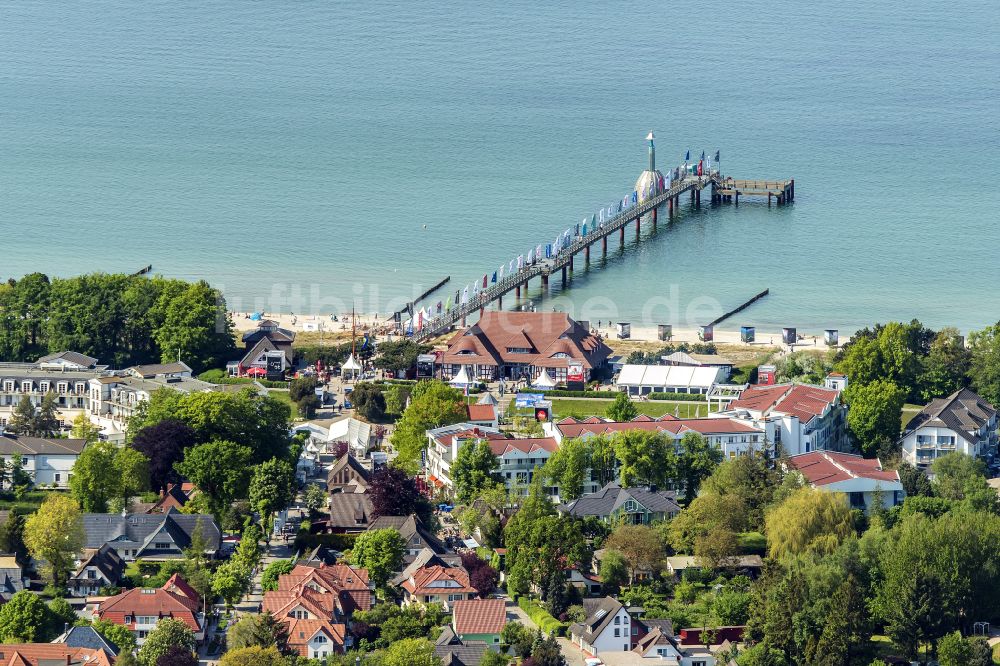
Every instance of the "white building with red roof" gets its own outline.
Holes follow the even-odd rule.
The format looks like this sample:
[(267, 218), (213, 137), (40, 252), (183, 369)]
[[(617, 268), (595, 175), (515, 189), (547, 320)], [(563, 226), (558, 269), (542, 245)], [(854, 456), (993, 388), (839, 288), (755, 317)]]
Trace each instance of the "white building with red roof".
[(877, 458), (867, 459), (858, 455), (829, 451), (815, 451), (789, 457), (786, 463), (787, 469), (799, 472), (812, 487), (825, 491), (846, 493), (852, 507), (868, 512), (879, 496), (883, 507), (890, 508), (903, 502), (905, 493), (897, 471), (883, 469), (881, 463)]
[(558, 443), (553, 437), (535, 438), (512, 438), (493, 428), (466, 423), (460, 423), (426, 431), (428, 441), (425, 468), (429, 481), (437, 487), (453, 489), (451, 466), (457, 458), (460, 449), (469, 444), (484, 440), (489, 442), (492, 452), (498, 457), (500, 464), (496, 472), (509, 488), (526, 488), (537, 469), (543, 465), (558, 448)]
[(498, 645), (500, 641), (500, 635), (506, 623), (506, 602), (502, 599), (475, 599), (454, 602), (452, 628), (455, 634), (463, 641), (483, 641), (489, 646)]
[(849, 450), (850, 444), (847, 434), (846, 419), (847, 408), (841, 400), (841, 392), (836, 389), (803, 384), (750, 385), (725, 411), (711, 416), (726, 418), (735, 418), (764, 429), (768, 442), (777, 451), (792, 455), (820, 450), (841, 451)]
[(131, 630), (135, 636), (137, 645), (141, 645), (160, 620), (168, 618), (181, 621), (194, 633), (197, 641), (204, 640), (205, 622), (204, 616), (200, 611), (199, 597), (183, 578), (175, 574), (160, 588), (137, 588), (128, 590), (106, 599), (100, 603), (96, 612), (99, 619), (122, 625)]
[(471, 586), (469, 574), (463, 567), (454, 567), (441, 564), (431, 564), (414, 569), (399, 586), (404, 592), (403, 605), (435, 603), (440, 604), (447, 612), (455, 602), (468, 599), (474, 599), (477, 595), (476, 590)]
[[(762, 451), (765, 443), (765, 432), (763, 428), (747, 420), (732, 418), (705, 418), (683, 419), (668, 415), (659, 418), (641, 415), (630, 421), (618, 422), (599, 417), (591, 417), (581, 420), (570, 417), (544, 427), (558, 443), (573, 438), (587, 439), (596, 436), (610, 436), (623, 431), (640, 430), (663, 433), (678, 441), (688, 432), (698, 432), (710, 443), (722, 450), (724, 457), (729, 458), (748, 454), (751, 450)], [(599, 487), (584, 490), (594, 493)]]

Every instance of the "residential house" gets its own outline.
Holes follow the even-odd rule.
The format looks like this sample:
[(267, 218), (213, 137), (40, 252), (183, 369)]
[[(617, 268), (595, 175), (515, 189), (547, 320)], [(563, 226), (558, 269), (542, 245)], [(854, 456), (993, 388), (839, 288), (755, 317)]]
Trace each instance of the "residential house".
[(500, 465), (495, 472), (509, 489), (518, 489), (525, 494), (536, 470), (541, 467), (558, 448), (556, 440), (552, 437), (534, 438), (512, 438), (493, 428), (466, 423), (459, 423), (426, 431), (428, 441), (425, 468), (429, 481), (437, 488), (454, 489), (451, 473), (451, 466), (457, 458), (459, 450), (468, 444), (484, 440), (489, 442), (492, 452), (499, 460)]
[(340, 492), (328, 496), (329, 512), (329, 530), (335, 533), (359, 533), (365, 531), (373, 519), (373, 509), (371, 500), (367, 492)]
[[(484, 402), (481, 400), (474, 404), (466, 405), (466, 422), (476, 426), (488, 427), (495, 429), (499, 428), (499, 423), (497, 409), (497, 404), (490, 402)], [(483, 397), (493, 397), (488, 393), (483, 393)]]
[(438, 555), (443, 555), (449, 552), (447, 546), (435, 535), (425, 528), (419, 519), (414, 515), (408, 516), (381, 516), (370, 523), (367, 530), (394, 529), (399, 533), (405, 542), (405, 548), (404, 563), (409, 563), (424, 550), (429, 550)]
[(278, 578), (278, 590), (265, 592), (261, 609), (287, 625), (289, 647), (303, 657), (313, 659), (323, 659), (333, 654), (341, 653), (352, 644), (345, 623), (356, 610), (369, 610), (372, 603), (372, 589), (366, 570), (353, 568), (347, 565), (320, 566), (296, 565), (292, 571)]
[(120, 647), (105, 638), (91, 625), (85, 626), (70, 626), (68, 630), (51, 642), (61, 644), (71, 648), (84, 648), (97, 651), (102, 651), (112, 658), (120, 653)]
[(449, 380), (465, 369), (466, 375), (474, 381), (492, 381), (499, 378), (533, 380), (543, 372), (556, 382), (581, 382), (589, 380), (594, 370), (603, 366), (611, 351), (599, 337), (564, 313), (488, 311), (475, 324), (458, 333), (449, 341), (447, 350), (442, 356), (442, 377)]
[(744, 390), (738, 399), (730, 403), (726, 411), (712, 414), (716, 418), (741, 420), (763, 429), (767, 440), (773, 447), (773, 454), (795, 455), (818, 450), (848, 451), (850, 446), (846, 425), (847, 407), (841, 399), (841, 392), (836, 389), (803, 384), (790, 384), (754, 385)]
[[(725, 568), (743, 572), (754, 579), (759, 575), (763, 567), (763, 561), (760, 555), (752, 554), (750, 555), (742, 555), (728, 558), (722, 563)], [(698, 557), (686, 555), (677, 555), (666, 558), (667, 571), (679, 579), (683, 577), (685, 571), (689, 569), (704, 569), (704, 562)]]
[(122, 625), (130, 629), (135, 635), (137, 644), (141, 646), (149, 634), (162, 619), (169, 618), (183, 622), (195, 635), (197, 642), (205, 638), (205, 617), (200, 611), (200, 598), (178, 573), (159, 588), (137, 588), (128, 590), (106, 599), (99, 604), (96, 613), (99, 619)]
[(900, 438), (903, 458), (911, 464), (925, 469), (937, 458), (956, 451), (992, 462), (997, 456), (997, 434), (998, 418), (996, 408), (969, 388), (963, 388), (945, 398), (934, 399), (907, 423)]
[(29, 588), (29, 579), (25, 574), (23, 567), (14, 554), (9, 554), (5, 553), (0, 555), (0, 604), (10, 600), (11, 597), (18, 592)]
[(786, 461), (787, 469), (799, 472), (812, 487), (829, 492), (846, 493), (852, 507), (868, 512), (877, 502), (887, 509), (902, 503), (905, 497), (905, 491), (896, 470), (883, 470), (880, 460), (863, 458), (859, 455), (825, 451), (817, 451), (789, 457)]
[(726, 459), (749, 454), (751, 451), (764, 452), (767, 440), (764, 427), (749, 420), (734, 418), (715, 418), (713, 414), (708, 418), (681, 419), (669, 414), (657, 418), (641, 415), (630, 421), (618, 422), (596, 416), (585, 419), (566, 418), (558, 422), (543, 425), (547, 434), (551, 434), (559, 443), (568, 438), (588, 439), (595, 436), (610, 435), (623, 431), (640, 430), (662, 433), (674, 439), (677, 444), (688, 431), (698, 433), (709, 443), (720, 449)]
[(161, 490), (158, 500), (143, 512), (148, 513), (165, 513), (172, 509), (179, 511), (186, 505), (188, 501), (198, 494), (198, 490), (192, 483), (186, 482), (181, 483), (168, 483), (165, 490)]
[(143, 403), (148, 402), (152, 393), (164, 388), (187, 394), (220, 390), (219, 386), (193, 378), (189, 367), (183, 363), (175, 363), (140, 366), (109, 375), (103, 375), (90, 380), (87, 412), (91, 422), (97, 425), (112, 439), (123, 439), (128, 420), (133, 416)]
[(279, 365), (282, 373), (288, 368), (294, 366), (294, 356), (293, 345), (296, 335), (294, 331), (280, 328), (278, 324), (272, 320), (264, 319), (259, 322), (256, 329), (245, 332), (242, 337), (245, 352), (241, 359), (229, 362), (227, 366), (227, 370), (231, 376), (243, 376), (252, 368), (266, 372), (268, 368), (268, 359), (272, 359)]
[(22, 460), (22, 469), (32, 478), (34, 485), (67, 488), (74, 464), (87, 444), (86, 440), (5, 435), (0, 437), (0, 457), (9, 470), (13, 457), (20, 456)]
[(683, 653), (678, 641), (674, 636), (671, 619), (651, 620), (643, 619), (641, 623), (645, 626), (646, 632), (637, 642), (632, 651), (645, 659), (656, 659), (658, 663), (662, 663), (666, 666), (680, 666), (683, 659)]
[(626, 652), (632, 649), (640, 639), (640, 622), (634, 621), (627, 608), (612, 596), (596, 599), (583, 599), (583, 606), (588, 618), (582, 622), (570, 625), (568, 633), (572, 642), (582, 650), (598, 657), (604, 652)]
[(404, 592), (403, 605), (410, 605), (417, 603), (438, 603), (448, 612), (456, 601), (476, 599), (477, 593), (470, 583), (469, 573), (461, 566), (449, 566), (442, 564), (428, 564), (420, 567), (413, 571), (398, 585)]
[(559, 507), (559, 512), (576, 517), (595, 517), (607, 523), (647, 524), (675, 517), (681, 510), (676, 501), (676, 493), (647, 486), (640, 487), (624, 488), (617, 482), (611, 482), (595, 493), (586, 494)]
[(103, 589), (118, 586), (124, 577), (126, 568), (126, 562), (112, 545), (106, 543), (97, 548), (86, 549), (78, 563), (76, 569), (69, 577), (67, 584), (71, 596), (78, 597), (86, 597), (100, 594)]
[(464, 642), (480, 641), (489, 646), (500, 645), (500, 635), (506, 623), (506, 602), (502, 599), (470, 599), (454, 601), (453, 608), (452, 629), (458, 638)]
[(221, 546), (221, 531), (212, 516), (203, 514), (183, 514), (171, 508), (165, 514), (84, 514), (85, 548), (97, 549), (106, 544), (115, 549), (120, 557), (127, 562), (137, 559), (159, 560), (180, 559), (191, 544), (195, 530), (199, 530), (202, 538), (206, 544), (205, 554), (213, 558)]
[(103, 650), (71, 646), (57, 643), (31, 643), (29, 644), (6, 644), (0, 645), (0, 666), (112, 666), (114, 657)]
[(673, 393), (707, 395), (718, 385), (726, 381), (727, 375), (722, 367), (698, 367), (671, 365), (644, 365), (625, 364), (614, 382), (618, 390), (634, 396), (641, 396), (653, 393)]
[(329, 493), (349, 492), (354, 493), (368, 489), (371, 472), (360, 463), (355, 456), (348, 452), (337, 460), (329, 471), (327, 479), (327, 488)]
[(442, 666), (479, 666), (487, 649), (486, 643), (481, 641), (463, 641), (455, 633), (451, 626), (445, 626), (435, 643), (434, 654), (442, 660)]

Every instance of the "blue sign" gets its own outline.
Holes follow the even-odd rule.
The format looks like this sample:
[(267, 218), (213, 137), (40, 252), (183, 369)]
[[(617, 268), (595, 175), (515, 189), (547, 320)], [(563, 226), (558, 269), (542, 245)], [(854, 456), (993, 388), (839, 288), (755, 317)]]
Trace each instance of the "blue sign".
[(540, 401), (544, 400), (544, 394), (530, 393), (517, 393), (515, 400), (515, 407), (533, 407)]

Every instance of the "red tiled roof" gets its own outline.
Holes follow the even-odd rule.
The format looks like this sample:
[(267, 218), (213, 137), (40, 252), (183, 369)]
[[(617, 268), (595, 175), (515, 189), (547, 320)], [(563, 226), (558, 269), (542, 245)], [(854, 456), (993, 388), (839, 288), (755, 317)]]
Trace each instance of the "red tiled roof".
[(821, 414), (835, 402), (839, 394), (838, 390), (800, 384), (783, 384), (768, 386), (752, 386), (745, 390), (738, 400), (732, 402), (728, 408), (730, 410), (744, 409), (764, 413), (777, 412), (797, 417), (804, 423)]
[(506, 623), (506, 616), (505, 601), (501, 599), (456, 600), (453, 605), (453, 619), (455, 632), (460, 635), (467, 634), (499, 634)]
[(291, 618), (287, 620), (288, 636), (287, 645), (303, 657), (309, 657), (309, 642), (319, 632), (324, 633), (331, 642), (335, 652), (342, 652), (345, 644), (346, 626), (340, 623), (334, 623), (326, 620), (310, 619), (299, 619)]
[(524, 453), (531, 453), (538, 450), (544, 450), (551, 453), (558, 449), (558, 445), (554, 438), (525, 438), (521, 439), (490, 439), (491, 449), (494, 455), (501, 456), (505, 453), (513, 449), (519, 450)]
[(883, 470), (880, 462), (877, 458), (867, 459), (858, 455), (828, 451), (816, 451), (788, 457), (788, 465), (802, 473), (812, 486), (822, 486), (857, 478), (864, 478), (877, 481), (900, 482), (898, 472), (891, 470)]
[(762, 430), (732, 419), (722, 418), (680, 419), (672, 416), (665, 416), (657, 419), (639, 420), (624, 422), (616, 422), (602, 419), (588, 420), (581, 423), (567, 423), (563, 421), (556, 425), (564, 437), (573, 438), (588, 434), (601, 435), (636, 430), (659, 432), (668, 432), (674, 435), (679, 435), (687, 431), (695, 431), (705, 435), (750, 434), (763, 432)]
[[(174, 575), (162, 588), (149, 589), (137, 588), (126, 591), (104, 600), (99, 606), (97, 613), (100, 619), (106, 620), (134, 629), (136, 616), (170, 617), (181, 621), (194, 631), (199, 631), (198, 611), (199, 607), (196, 593), (193, 599), (178, 591), (182, 585), (193, 593), (187, 583), (179, 576)], [(126, 617), (130, 618), (129, 622), (124, 621)]]
[[(471, 586), (468, 572), (463, 567), (450, 567), (435, 565), (420, 568), (410, 577), (400, 585), (412, 595), (429, 595), (467, 593), (476, 592)], [(454, 582), (459, 587), (432, 586), (438, 582)]]
[(470, 405), (467, 405), (467, 412), (469, 421), (477, 422), (492, 421), (496, 419), (496, 412), (493, 405), (487, 404), (474, 404)]
[(0, 666), (37, 666), (58, 663), (67, 666), (111, 666), (111, 660), (107, 653), (100, 649), (72, 647), (59, 643), (32, 643), (30, 644), (6, 644), (0, 645)]

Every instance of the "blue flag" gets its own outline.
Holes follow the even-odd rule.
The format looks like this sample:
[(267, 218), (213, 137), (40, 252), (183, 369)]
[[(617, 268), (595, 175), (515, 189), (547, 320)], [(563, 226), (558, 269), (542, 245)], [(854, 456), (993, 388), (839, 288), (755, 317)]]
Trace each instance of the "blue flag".
[(496, 283), (497, 281), (497, 272), (493, 272), (491, 281), (492, 283)]
[(704, 149), (701, 154), (700, 160), (701, 159), (703, 162), (705, 159), (705, 154)]
[(720, 161), (720, 154), (719, 150), (717, 150), (714, 158), (716, 163), (719, 163)]
[(690, 152), (689, 149), (686, 153), (685, 158), (685, 162), (688, 162), (690, 159)]

